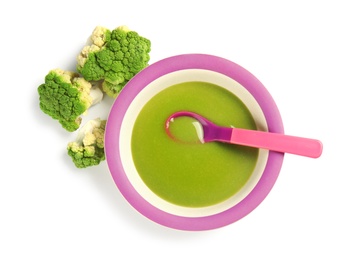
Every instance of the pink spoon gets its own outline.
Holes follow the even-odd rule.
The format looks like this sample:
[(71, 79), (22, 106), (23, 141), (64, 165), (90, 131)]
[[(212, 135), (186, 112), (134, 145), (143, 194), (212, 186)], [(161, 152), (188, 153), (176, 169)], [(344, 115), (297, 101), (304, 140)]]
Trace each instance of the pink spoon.
[(203, 142), (210, 142), (215, 141), (266, 149), (284, 153), (289, 153), (314, 158), (318, 158), (322, 153), (322, 143), (318, 140), (281, 134), (261, 131), (226, 127), (219, 126), (208, 120), (202, 116), (193, 112), (185, 111), (180, 111), (169, 116), (166, 122), (166, 130), (169, 135), (172, 136), (169, 130), (170, 122), (174, 119), (180, 117), (191, 117), (197, 120), (201, 124), (203, 131)]

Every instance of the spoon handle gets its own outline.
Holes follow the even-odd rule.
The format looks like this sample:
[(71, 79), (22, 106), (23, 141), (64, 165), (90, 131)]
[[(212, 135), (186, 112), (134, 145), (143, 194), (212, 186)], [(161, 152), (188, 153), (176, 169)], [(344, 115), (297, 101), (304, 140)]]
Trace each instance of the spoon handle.
[(288, 153), (314, 158), (318, 158), (322, 153), (322, 143), (318, 140), (300, 137), (291, 136), (282, 134), (252, 130), (233, 128), (231, 134), (230, 143), (249, 146), (259, 148), (271, 150), (279, 152)]

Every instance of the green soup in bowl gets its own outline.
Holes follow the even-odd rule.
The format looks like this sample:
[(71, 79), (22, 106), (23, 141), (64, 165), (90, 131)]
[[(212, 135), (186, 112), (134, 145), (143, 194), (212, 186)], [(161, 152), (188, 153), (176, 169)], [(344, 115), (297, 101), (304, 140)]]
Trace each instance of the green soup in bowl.
[[(177, 205), (188, 207), (205, 207), (220, 203), (236, 194), (247, 182), (254, 170), (258, 156), (258, 149), (221, 143), (188, 143), (178, 142), (168, 136), (164, 128), (166, 119), (175, 111), (188, 110), (204, 115), (220, 125), (252, 129), (256, 129), (256, 124), (251, 114), (242, 101), (229, 91), (219, 86), (206, 82), (195, 81), (180, 83), (169, 87), (155, 95), (148, 101), (140, 112), (133, 127), (131, 147), (133, 159), (136, 168), (141, 178), (145, 183), (155, 194), (168, 201)], [(194, 131), (186, 129), (187, 124), (181, 124), (177, 130), (187, 133)]]
[[(278, 111), (268, 93), (259, 81), (237, 64), (215, 56), (199, 54), (186, 54), (165, 59), (149, 66), (133, 78), (121, 92), (111, 110), (106, 129), (105, 145), (106, 157), (113, 179), (121, 192), (134, 208), (153, 221), (169, 227), (187, 230), (202, 230), (216, 228), (232, 223), (252, 211), (264, 198), (272, 187), (277, 176), (282, 162), (282, 156), (266, 150), (222, 143), (189, 143), (177, 142), (165, 132), (165, 122), (172, 113), (183, 110), (193, 111), (208, 118), (217, 124), (223, 126), (269, 131), (271, 127), (265, 114), (266, 109), (279, 119)], [(177, 131), (188, 138), (194, 134), (187, 124), (179, 126)], [(278, 120), (275, 132), (282, 132), (282, 123)], [(263, 99), (259, 100), (259, 96), (250, 89), (263, 92)], [(240, 80), (241, 76), (250, 80), (245, 83)], [(271, 161), (276, 162), (272, 168)], [(233, 75), (237, 72), (243, 75)]]

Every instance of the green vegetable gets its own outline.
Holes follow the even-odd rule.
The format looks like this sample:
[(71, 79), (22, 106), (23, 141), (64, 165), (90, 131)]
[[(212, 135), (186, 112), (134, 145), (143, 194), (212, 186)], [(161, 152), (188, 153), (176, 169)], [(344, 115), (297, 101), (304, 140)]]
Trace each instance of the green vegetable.
[(39, 101), (40, 109), (46, 114), (59, 121), (60, 125), (68, 131), (72, 132), (78, 129), (82, 121), (81, 115), (85, 114), (91, 106), (101, 101), (103, 97), (102, 91), (96, 86), (92, 86), (92, 84), (75, 72), (58, 69), (53, 69), (45, 77), (45, 82), (38, 87)]
[(78, 135), (75, 141), (68, 143), (66, 150), (77, 168), (83, 168), (96, 165), (105, 160), (104, 143), (104, 136), (106, 121), (98, 118), (88, 122), (81, 127), (83, 115), (87, 113), (90, 107), (100, 102), (106, 94), (111, 97), (115, 98), (130, 79), (147, 66), (150, 59), (151, 41), (130, 30), (124, 25), (111, 30), (101, 26), (97, 26), (92, 33), (88, 42), (77, 56), (76, 72), (59, 69), (52, 69), (45, 77), (44, 83), (38, 86), (39, 102), (40, 109), (46, 114), (59, 122), (63, 128), (72, 133), (79, 129)]
[(102, 88), (105, 93), (112, 97), (116, 97), (128, 81), (141, 70), (147, 66), (150, 58), (149, 54), (151, 46), (150, 40), (139, 35), (137, 32), (129, 30), (126, 26), (121, 26), (111, 31), (105, 27), (97, 26), (94, 30), (90, 38), (90, 44), (85, 46), (77, 57), (77, 71), (82, 74), (85, 79), (89, 81), (102, 81)]
[(104, 143), (104, 134), (105, 130), (106, 120), (101, 120), (102, 119), (98, 118), (88, 121), (88, 122), (80, 128), (77, 136), (76, 140), (69, 143), (67, 147), (68, 154), (77, 168), (84, 168), (92, 166), (97, 165), (102, 161), (105, 160)]

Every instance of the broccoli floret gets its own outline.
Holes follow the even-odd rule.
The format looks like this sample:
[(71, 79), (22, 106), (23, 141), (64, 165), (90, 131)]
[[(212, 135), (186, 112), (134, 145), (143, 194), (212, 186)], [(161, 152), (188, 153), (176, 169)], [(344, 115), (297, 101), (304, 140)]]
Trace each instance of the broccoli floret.
[(84, 126), (82, 126), (79, 130), (77, 137), (75, 141), (69, 142), (67, 148), (68, 154), (77, 168), (84, 168), (100, 164), (101, 161), (105, 160), (104, 143), (104, 136), (106, 121), (99, 118), (88, 121)]
[(150, 40), (139, 35), (137, 32), (129, 30), (126, 26), (121, 26), (111, 31), (105, 27), (97, 26), (94, 30), (90, 38), (90, 44), (85, 46), (77, 57), (77, 71), (82, 74), (85, 79), (89, 81), (96, 81), (103, 80), (102, 89), (108, 95), (115, 98), (130, 79), (147, 66), (150, 59), (149, 53), (151, 49), (151, 44)]
[(75, 72), (58, 69), (53, 69), (45, 76), (45, 82), (38, 87), (39, 101), (40, 109), (46, 114), (59, 121), (59, 122), (67, 131), (72, 132), (78, 129), (82, 120), (81, 115), (85, 114), (91, 106), (100, 102), (103, 97), (103, 93), (98, 86), (92, 86), (92, 84)]

